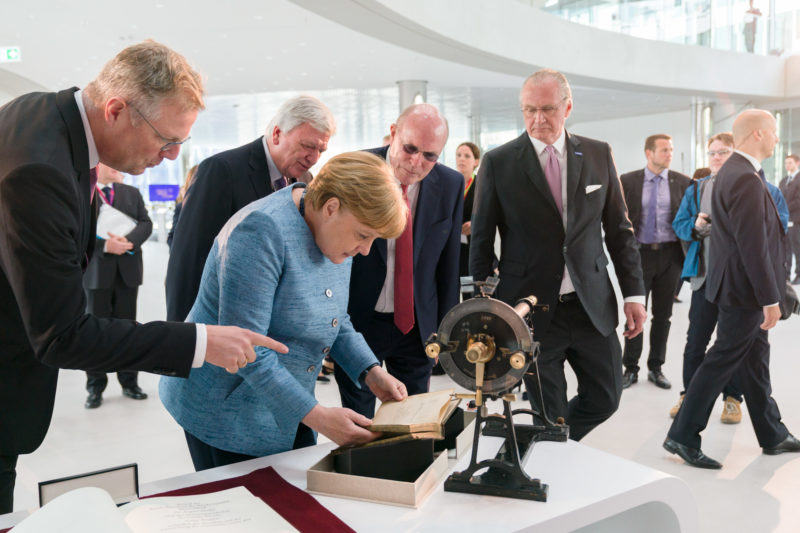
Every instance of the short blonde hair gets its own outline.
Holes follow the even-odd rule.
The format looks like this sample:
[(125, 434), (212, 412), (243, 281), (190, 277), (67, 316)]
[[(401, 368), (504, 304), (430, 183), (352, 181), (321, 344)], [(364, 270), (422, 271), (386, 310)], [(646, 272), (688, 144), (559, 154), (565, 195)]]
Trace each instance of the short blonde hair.
[(708, 141), (709, 148), (714, 141), (718, 141), (728, 146), (734, 147), (734, 140), (733, 135), (729, 132), (721, 132), (710, 137)]
[(408, 208), (391, 169), (384, 160), (368, 152), (350, 152), (335, 156), (326, 163), (308, 186), (305, 200), (315, 210), (320, 210), (329, 199), (337, 198), (343, 208), (352, 213), (359, 222), (378, 232), (381, 237), (388, 239), (399, 237), (405, 228), (408, 214)]
[(164, 45), (151, 40), (147, 40), (141, 43), (125, 48), (104, 66), (97, 78), (87, 85), (86, 94), (96, 107), (101, 107), (109, 97), (118, 96), (135, 106), (143, 113), (152, 119), (158, 119), (160, 105), (164, 99), (171, 98), (178, 102), (185, 111), (205, 108), (203, 99), (204, 89), (201, 75), (191, 67), (185, 57)]

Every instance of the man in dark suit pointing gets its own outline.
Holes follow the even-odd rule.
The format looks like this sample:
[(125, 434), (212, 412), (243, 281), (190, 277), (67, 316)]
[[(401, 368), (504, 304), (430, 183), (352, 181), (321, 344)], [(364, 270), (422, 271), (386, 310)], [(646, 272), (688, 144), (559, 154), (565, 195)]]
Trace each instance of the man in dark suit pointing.
[(776, 205), (766, 185), (761, 161), (773, 155), (778, 139), (775, 118), (767, 111), (752, 109), (739, 114), (733, 125), (735, 152), (719, 170), (712, 195), (712, 228), (705, 298), (718, 305), (717, 338), (691, 380), (682, 405), (674, 420), (663, 445), (666, 450), (681, 457), (690, 466), (717, 470), (723, 465), (702, 453), (700, 433), (705, 429), (716, 398), (735, 373), (744, 396), (756, 436), (764, 454), (773, 455), (788, 452), (800, 452), (800, 443), (782, 423), (777, 404), (771, 395), (768, 330), (775, 326), (781, 315), (779, 306), (788, 276), (787, 241)]
[(158, 43), (148, 41), (122, 50), (83, 91), (75, 88), (53, 93), (31, 93), (19, 97), (0, 108), (0, 340), (0, 514), (12, 511), (17, 455), (32, 452), (42, 443), (51, 419), (59, 367), (99, 371), (135, 370), (186, 377), (192, 367), (208, 362), (234, 371), (255, 360), (254, 343), (286, 352), (286, 347), (264, 336), (240, 328), (157, 322), (141, 324), (129, 320), (101, 319), (87, 313), (82, 277), (96, 238), (94, 167), (100, 162), (128, 174), (140, 174), (167, 158), (176, 159), (203, 104), (201, 78), (181, 55)]
[[(553, 420), (562, 416), (570, 427), (570, 437), (577, 441), (616, 411), (621, 393), (621, 348), (615, 329), (618, 323), (617, 303), (607, 270), (608, 259), (603, 248), (603, 231), (625, 301), (626, 338), (640, 334), (645, 319), (643, 282), (639, 254), (609, 146), (602, 142), (567, 133), (563, 126), (572, 109), (571, 89), (563, 73), (544, 69), (531, 75), (521, 87), (520, 102), (527, 131), (518, 138), (486, 154), (480, 167), (473, 213), (470, 270), (477, 281), (491, 275), (496, 229), (501, 237), (500, 276), (497, 297), (512, 305), (519, 299), (534, 294), (546, 308), (533, 314), (534, 337), (543, 347), (538, 360), (546, 411)], [(563, 365), (567, 360), (577, 375), (579, 393), (568, 401)]]

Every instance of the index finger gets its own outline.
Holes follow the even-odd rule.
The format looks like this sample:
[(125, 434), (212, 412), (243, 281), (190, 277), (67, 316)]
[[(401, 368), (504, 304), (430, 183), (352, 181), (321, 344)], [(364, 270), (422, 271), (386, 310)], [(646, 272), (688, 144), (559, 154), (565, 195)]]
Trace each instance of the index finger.
[(248, 334), (248, 340), (252, 345), (266, 347), (282, 354), (288, 353), (289, 350), (287, 346), (267, 336), (247, 330)]

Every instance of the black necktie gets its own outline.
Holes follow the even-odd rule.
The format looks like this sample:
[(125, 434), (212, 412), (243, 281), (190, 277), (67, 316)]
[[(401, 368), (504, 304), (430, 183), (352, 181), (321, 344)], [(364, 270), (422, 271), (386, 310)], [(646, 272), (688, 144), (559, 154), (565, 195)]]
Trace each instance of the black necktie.
[(765, 174), (763, 168), (761, 169), (759, 169), (758, 173), (762, 181), (766, 182)]
[(108, 201), (109, 205), (113, 205), (113, 201), (112, 190), (110, 186), (106, 186), (102, 188), (102, 191), (105, 197)]

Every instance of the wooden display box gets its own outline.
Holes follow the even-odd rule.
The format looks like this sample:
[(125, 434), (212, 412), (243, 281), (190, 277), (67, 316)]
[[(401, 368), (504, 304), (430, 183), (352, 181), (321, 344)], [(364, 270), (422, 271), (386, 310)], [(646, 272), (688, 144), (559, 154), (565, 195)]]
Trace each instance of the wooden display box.
[(448, 456), (458, 458), (470, 450), (474, 433), (475, 412), (464, 412), (464, 427), (455, 440), (455, 447), (437, 454), (431, 464), (413, 482), (384, 479), (372, 477), (343, 474), (334, 471), (334, 454), (328, 454), (307, 471), (307, 489), (310, 493), (416, 508), (420, 507), (436, 487), (440, 485), (450, 468)]

